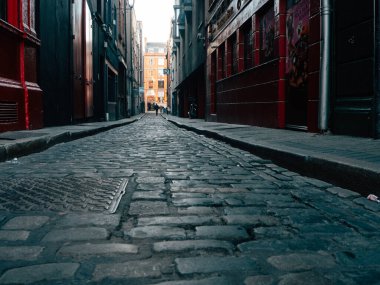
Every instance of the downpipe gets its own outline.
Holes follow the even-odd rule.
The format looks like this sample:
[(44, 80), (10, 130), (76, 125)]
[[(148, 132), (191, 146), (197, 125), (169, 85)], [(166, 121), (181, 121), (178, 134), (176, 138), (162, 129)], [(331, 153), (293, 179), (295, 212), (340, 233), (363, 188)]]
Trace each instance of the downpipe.
[(331, 51), (332, 53), (331, 45), (332, 13), (331, 0), (321, 0), (320, 4), (321, 6), (321, 21), (322, 25), (321, 30), (321, 41), (320, 82), (320, 90), (319, 113), (319, 117), (318, 124), (319, 130), (323, 133), (327, 133), (329, 128), (330, 106), (330, 92), (331, 70)]

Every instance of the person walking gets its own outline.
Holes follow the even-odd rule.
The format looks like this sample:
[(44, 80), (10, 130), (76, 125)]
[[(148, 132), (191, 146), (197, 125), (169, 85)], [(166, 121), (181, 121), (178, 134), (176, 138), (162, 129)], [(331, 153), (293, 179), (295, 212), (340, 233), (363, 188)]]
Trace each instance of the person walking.
[(158, 115), (158, 111), (159, 107), (157, 103), (155, 103), (154, 106), (154, 108), (156, 112), (156, 117)]

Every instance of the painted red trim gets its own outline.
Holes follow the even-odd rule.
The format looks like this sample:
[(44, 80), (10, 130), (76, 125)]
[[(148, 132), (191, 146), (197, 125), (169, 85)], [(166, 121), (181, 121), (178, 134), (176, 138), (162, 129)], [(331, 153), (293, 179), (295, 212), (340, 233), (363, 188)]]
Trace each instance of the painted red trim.
[(8, 10), (7, 21), (12, 25), (18, 28), (20, 28), (20, 22), (19, 20), (23, 17), (19, 17), (19, 13), (21, 5), (20, 0), (8, 0), (7, 3)]

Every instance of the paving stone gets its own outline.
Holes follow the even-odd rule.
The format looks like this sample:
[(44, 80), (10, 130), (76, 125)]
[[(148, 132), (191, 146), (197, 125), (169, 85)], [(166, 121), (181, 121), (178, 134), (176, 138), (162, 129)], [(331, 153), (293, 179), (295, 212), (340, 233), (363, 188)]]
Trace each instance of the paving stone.
[(14, 218), (13, 218), (6, 223), (2, 228), (4, 229), (13, 230), (34, 230), (39, 228), (49, 221), (49, 217), (45, 216), (19, 216)]
[(261, 215), (263, 212), (263, 208), (259, 207), (245, 206), (241, 207), (226, 207), (224, 210), (224, 214), (229, 215)]
[(4, 246), (0, 247), (0, 260), (7, 261), (23, 260), (24, 261), (32, 261), (37, 260), (40, 255), (44, 248), (45, 247), (37, 246)]
[(197, 238), (223, 239), (230, 240), (240, 240), (249, 238), (249, 236), (247, 232), (243, 227), (239, 226), (232, 226), (223, 225), (219, 226), (200, 226), (196, 227), (196, 234)]
[(182, 241), (169, 241), (157, 242), (153, 244), (153, 249), (157, 252), (171, 252), (190, 251), (204, 249), (213, 250), (211, 249), (222, 250), (229, 252), (233, 252), (234, 246), (231, 242), (216, 240), (184, 240)]
[(223, 200), (222, 200), (218, 198), (183, 198), (181, 199), (174, 199), (173, 202), (174, 206), (180, 207), (181, 206), (219, 206), (223, 204)]
[(293, 253), (293, 254), (274, 256), (268, 258), (267, 261), (272, 265), (278, 269), (284, 271), (291, 271), (312, 270), (316, 268), (332, 268), (336, 265), (334, 259), (329, 255), (325, 255), (310, 253)]
[(116, 214), (112, 214), (88, 213), (81, 213), (79, 214), (71, 213), (66, 215), (62, 218), (57, 223), (59, 227), (67, 227), (90, 226), (106, 226), (115, 227), (119, 225), (120, 221), (120, 215)]
[(145, 216), (158, 215), (162, 215), (169, 214), (169, 209), (166, 202), (154, 201), (135, 201), (130, 204), (129, 213), (129, 215), (140, 215)]
[(365, 208), (374, 212), (380, 212), (380, 203), (379, 203), (372, 201), (369, 200), (363, 197), (353, 200), (355, 201), (353, 202), (364, 207)]
[(77, 263), (51, 263), (49, 264), (44, 264), (34, 265), (23, 267), (11, 269), (7, 271), (1, 276), (0, 280), (0, 284), (29, 284), (34, 283), (40, 281), (47, 281), (60, 280), (64, 279), (73, 278), (76, 272), (80, 265)]
[(218, 256), (213, 257), (207, 256), (209, 257), (198, 257), (180, 258), (176, 258), (175, 261), (176, 266), (179, 273), (184, 275), (191, 274), (196, 274), (217, 272), (236, 271), (242, 273), (246, 271), (258, 270), (255, 260), (251, 258), (245, 257), (240, 257)]
[(173, 199), (190, 198), (207, 198), (209, 194), (203, 193), (191, 193), (177, 192), (173, 192), (171, 195)]
[(186, 233), (184, 229), (176, 227), (160, 226), (145, 226), (143, 227), (139, 227), (133, 228), (124, 232), (125, 235), (134, 238), (142, 239), (143, 238), (168, 239), (183, 239), (186, 237)]
[(216, 209), (211, 207), (197, 206), (193, 206), (195, 207), (190, 207), (184, 208), (182, 207), (178, 208), (178, 214), (185, 215), (193, 215), (191, 214), (198, 215), (210, 215), (215, 214)]
[(351, 191), (343, 188), (337, 187), (329, 187), (331, 188), (327, 188), (326, 191), (330, 192), (330, 193), (338, 195), (339, 197), (346, 198), (355, 198), (360, 197), (360, 194), (356, 192)]
[(221, 193), (244, 193), (249, 192), (249, 190), (245, 188), (217, 188), (217, 191)]
[(228, 224), (237, 224), (241, 225), (264, 226), (272, 226), (279, 225), (280, 223), (279, 219), (278, 219), (274, 217), (261, 215), (228, 215), (223, 217), (223, 220)]
[(198, 193), (211, 194), (216, 192), (216, 190), (215, 188), (199, 187), (194, 188), (188, 187), (178, 187), (172, 186), (171, 189), (172, 192), (176, 192), (193, 193)]
[(6, 230), (0, 230), (0, 240), (7, 241), (24, 241), (28, 239), (30, 232), (28, 231), (24, 231)]
[(113, 243), (99, 244), (94, 244), (86, 243), (88, 244), (65, 245), (58, 251), (58, 255), (67, 256), (78, 257), (82, 257), (92, 255), (101, 255), (124, 254), (134, 254), (138, 253), (138, 246), (130, 244)]
[(166, 200), (166, 196), (163, 193), (163, 191), (135, 191), (132, 196), (132, 200)]
[(140, 177), (136, 179), (137, 184), (138, 183), (153, 184), (165, 183), (163, 182), (165, 182), (165, 178), (163, 177)]
[(160, 217), (150, 217), (138, 218), (138, 226), (162, 225), (166, 226), (195, 225), (204, 225), (209, 224), (220, 223), (221, 219), (214, 216), (178, 216), (180, 217), (172, 216), (162, 216)]
[(313, 272), (309, 271), (311, 272), (293, 273), (287, 274), (279, 278), (282, 280), (277, 284), (282, 285), (306, 285), (304, 284), (311, 285), (330, 285), (335, 284), (321, 275), (321, 274), (317, 272)]
[(90, 227), (85, 228), (70, 228), (62, 230), (53, 230), (48, 233), (42, 240), (42, 242), (51, 242), (72, 241), (103, 240), (108, 237), (108, 232), (105, 228)]
[(158, 283), (150, 284), (151, 285), (232, 285), (230, 280), (226, 278), (222, 277), (214, 277), (212, 278), (196, 280), (188, 280), (174, 281), (170, 281)]
[(245, 285), (270, 285), (274, 284), (274, 279), (272, 276), (264, 275), (261, 275), (257, 276), (251, 276), (246, 278), (244, 282)]
[(253, 231), (255, 239), (266, 238), (279, 238), (281, 239), (293, 237), (294, 234), (287, 228), (282, 226), (279, 226), (275, 227), (257, 227), (253, 229)]
[(113, 279), (136, 278), (157, 278), (161, 276), (161, 272), (160, 271), (162, 264), (160, 261), (144, 260), (139, 260), (135, 261), (131, 261), (123, 263), (98, 264), (95, 269), (93, 273), (92, 281), (100, 281), (106, 278)]

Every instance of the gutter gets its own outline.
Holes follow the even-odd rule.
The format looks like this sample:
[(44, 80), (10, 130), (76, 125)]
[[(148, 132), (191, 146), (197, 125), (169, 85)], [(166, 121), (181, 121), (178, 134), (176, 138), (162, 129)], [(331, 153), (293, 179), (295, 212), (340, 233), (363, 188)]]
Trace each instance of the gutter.
[(329, 125), (330, 109), (330, 97), (331, 64), (331, 53), (332, 49), (331, 47), (332, 11), (331, 0), (321, 0), (320, 4), (321, 18), (321, 41), (320, 82), (320, 90), (319, 113), (319, 117), (318, 126), (321, 132), (324, 133), (328, 132)]

